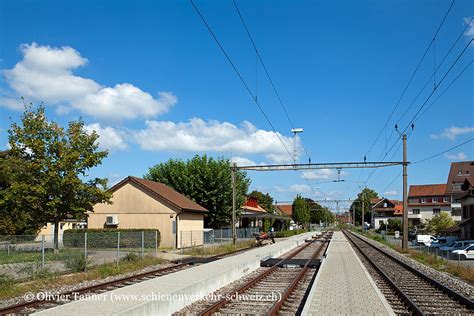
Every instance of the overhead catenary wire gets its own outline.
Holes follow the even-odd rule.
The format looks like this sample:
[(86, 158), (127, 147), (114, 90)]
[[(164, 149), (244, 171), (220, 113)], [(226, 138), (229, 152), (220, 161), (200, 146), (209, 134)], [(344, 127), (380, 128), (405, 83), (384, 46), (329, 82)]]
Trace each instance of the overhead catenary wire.
[(436, 31), (429, 44), (417, 65), (404, 89), (392, 111), (387, 119), (384, 124), (384, 125), (371, 145), (369, 149), (364, 156), (368, 156), (380, 137), (384, 130), (387, 126), (399, 105), (405, 94), (410, 86), (420, 67), (430, 49), (433, 44), (434, 40), (437, 36), (446, 19), (454, 4), (456, 0), (452, 0), (452, 1), (441, 22)]
[[(441, 79), (438, 84), (438, 87), (443, 83), (447, 76), (458, 62), (463, 55), (474, 40), (474, 39), (471, 39), (464, 48), (451, 65), (447, 71), (446, 71)], [(420, 112), (428, 102), (436, 91), (438, 91), (438, 89), (433, 89), (431, 93), (428, 96), (410, 121), (404, 129), (400, 132), (398, 133), (401, 135), (405, 133), (409, 127), (413, 124), (414, 120)], [(384, 161), (385, 159), (388, 155), (393, 149), (398, 142), (399, 138), (395, 140), (395, 141), (380, 161)], [(375, 173), (376, 169), (374, 169), (374, 170), (365, 181), (365, 183), (367, 183), (373, 175)]]
[(249, 86), (244, 79), (228, 54), (220, 42), (210, 26), (200, 11), (197, 7), (193, 0), (190, 1), (194, 9), (204, 24), (214, 40), (222, 52), (247, 91), (250, 95), (260, 111), (264, 117), (288, 154), (293, 161), (293, 156), (285, 144), (269, 118), (263, 109), (258, 100), (256, 96), (251, 90)]
[[(236, 11), (244, 28), (253, 47), (255, 51), (256, 56), (262, 67), (276, 96), (283, 111), (292, 129), (296, 128), (290, 117), (287, 109), (282, 99), (266, 66), (262, 58), (254, 40), (242, 14), (235, 0), (233, 0), (233, 4)], [(303, 149), (308, 157), (311, 158), (303, 143), (301, 142)]]
[[(470, 25), (474, 18), (471, 18), (466, 24), (457, 37), (449, 49), (440, 62), (436, 68), (435, 66), (431, 75), (426, 81), (424, 85), (409, 105), (402, 114), (400, 118), (396, 122), (398, 125), (405, 116), (411, 108), (421, 94), (431, 81), (432, 78), (435, 78), (436, 73), (443, 64), (454, 48), (462, 37), (464, 36), (467, 29)], [(385, 143), (389, 143), (392, 139), (394, 133), (393, 129)], [(433, 89), (437, 89), (438, 84), (433, 85)], [(386, 145), (385, 148), (386, 150)]]
[[(460, 147), (461, 147), (474, 140), (474, 138), (472, 138), (459, 144), (443, 151), (441, 152), (422, 159), (415, 162), (411, 163), (411, 165), (414, 165), (426, 162), (427, 161), (435, 158), (451, 151)], [(402, 172), (400, 172), (388, 185), (381, 190), (382, 192), (384, 191), (392, 185), (402, 174)]]

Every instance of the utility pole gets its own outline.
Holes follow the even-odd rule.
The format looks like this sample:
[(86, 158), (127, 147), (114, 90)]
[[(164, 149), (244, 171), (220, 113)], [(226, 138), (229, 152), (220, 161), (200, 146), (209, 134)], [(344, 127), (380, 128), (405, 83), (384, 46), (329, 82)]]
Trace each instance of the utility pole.
[(407, 189), (407, 148), (406, 144), (407, 138), (406, 134), (403, 134), (402, 138), (403, 142), (403, 232), (402, 249), (408, 250), (408, 212)]
[(236, 226), (235, 228), (236, 220), (236, 171), (237, 171), (236, 167), (237, 167), (236, 163), (233, 163), (233, 167), (231, 168), (232, 186), (232, 231), (233, 245), (237, 244), (236, 243)]
[(362, 216), (361, 220), (362, 224), (362, 232), (365, 232), (365, 225), (364, 216), (364, 212), (365, 202), (364, 204), (365, 198), (365, 193), (366, 192), (362, 191), (362, 199), (361, 204), (362, 212)]

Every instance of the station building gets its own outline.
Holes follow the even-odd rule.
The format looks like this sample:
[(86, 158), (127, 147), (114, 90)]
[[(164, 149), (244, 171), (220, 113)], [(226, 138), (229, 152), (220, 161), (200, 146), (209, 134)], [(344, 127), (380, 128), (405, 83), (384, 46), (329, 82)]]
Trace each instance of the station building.
[[(208, 212), (208, 210), (164, 184), (131, 176), (129, 176), (113, 186), (110, 190), (113, 194), (111, 204), (99, 203), (94, 206), (94, 212), (88, 214), (88, 228), (148, 229), (159, 229), (161, 237), (160, 247), (182, 247), (194, 245), (203, 245), (204, 218)], [(201, 232), (190, 239), (180, 240), (184, 232)]]

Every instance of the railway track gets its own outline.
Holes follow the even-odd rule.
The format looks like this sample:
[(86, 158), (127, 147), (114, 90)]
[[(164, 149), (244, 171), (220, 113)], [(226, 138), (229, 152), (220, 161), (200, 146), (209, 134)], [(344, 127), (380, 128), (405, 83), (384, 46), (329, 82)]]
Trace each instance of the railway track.
[[(43, 300), (34, 299), (30, 301), (24, 301), (16, 304), (1, 308), (0, 311), (0, 315), (30, 314), (34, 312), (58, 306), (73, 301), (77, 298), (83, 297), (87, 295), (99, 294), (130, 285), (148, 280), (166, 275), (190, 268), (196, 263), (202, 263), (202, 258), (195, 258), (195, 260), (187, 260), (169, 267), (154, 270), (106, 282), (69, 291), (63, 292), (48, 296)], [(252, 246), (227, 253), (205, 258), (207, 262), (213, 261), (238, 254), (253, 248)]]
[(388, 253), (366, 241), (360, 237), (348, 231), (343, 231), (347, 238), (356, 249), (358, 253), (362, 255), (364, 264), (368, 265), (372, 274), (377, 273), (376, 280), (381, 290), (396, 313), (401, 314), (426, 315), (474, 315), (474, 302), (462, 295), (432, 279), (428, 276), (403, 262)]
[[(245, 282), (225, 294), (219, 296), (223, 298), (209, 304), (209, 302), (203, 306), (197, 306), (200, 310), (199, 315), (227, 314), (265, 314), (269, 315), (290, 314), (297, 314), (301, 312), (301, 309), (308, 293), (317, 271), (312, 265), (318, 257), (324, 255), (329, 243), (332, 232), (323, 236), (318, 240), (308, 242), (283, 258), (275, 261), (270, 267), (264, 269), (259, 273), (248, 279), (245, 278)], [(295, 262), (301, 263), (295, 266)]]

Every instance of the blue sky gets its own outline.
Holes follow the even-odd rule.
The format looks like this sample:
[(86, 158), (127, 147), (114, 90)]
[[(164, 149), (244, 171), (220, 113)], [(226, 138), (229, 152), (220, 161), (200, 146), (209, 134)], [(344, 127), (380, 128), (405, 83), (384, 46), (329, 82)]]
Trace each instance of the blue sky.
[[(91, 175), (109, 177), (112, 183), (128, 175), (142, 176), (151, 165), (172, 158), (187, 158), (204, 153), (214, 156), (234, 157), (238, 163), (285, 163), (290, 158), (188, 1), (18, 1), (0, 0), (0, 146), (6, 148), (8, 124), (19, 119), (21, 112), (20, 96), (33, 103), (44, 102), (50, 117), (64, 124), (81, 116), (90, 130), (95, 129), (101, 136), (101, 146), (110, 150), (110, 155)], [(452, 1), (236, 1), (295, 127), (305, 128), (301, 140), (314, 162), (361, 161), (391, 112)], [(417, 123), (407, 142), (409, 161), (417, 161), (473, 138), (474, 132), (474, 51), (472, 43), (433, 96), (433, 101), (464, 68), (468, 67), (462, 75), (429, 109)], [(212, 1), (196, 0), (196, 4), (254, 93), (256, 84), (259, 101), (288, 148), (293, 146), (289, 123), (260, 65), (255, 67), (255, 53), (231, 1)], [(338, 178), (334, 171), (325, 170), (306, 174), (302, 172), (250, 173), (253, 187), (270, 193), (279, 201), (292, 199), (297, 192), (313, 198), (354, 198), (359, 184), (350, 181), (365, 181), (372, 171), (344, 170), (341, 177), (346, 183), (324, 183)], [(474, 4), (468, 0), (456, 0), (431, 49), (384, 132), (367, 157), (377, 161), (394, 141), (393, 127), (429, 77), (474, 14)], [(474, 141), (445, 154), (409, 169), (409, 184), (446, 183), (450, 162), (474, 158)], [(401, 177), (388, 186), (400, 171), (400, 166), (374, 173), (366, 185), (391, 198), (401, 198)], [(474, 34), (472, 22), (436, 74), (438, 82)], [(400, 122), (404, 128), (431, 91), (431, 82)], [(401, 160), (401, 149), (386, 156), (390, 160)], [(301, 162), (306, 162), (308, 158), (299, 144)]]

